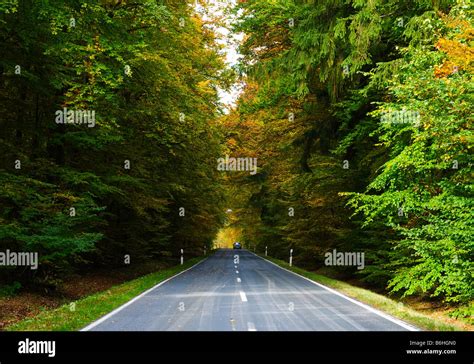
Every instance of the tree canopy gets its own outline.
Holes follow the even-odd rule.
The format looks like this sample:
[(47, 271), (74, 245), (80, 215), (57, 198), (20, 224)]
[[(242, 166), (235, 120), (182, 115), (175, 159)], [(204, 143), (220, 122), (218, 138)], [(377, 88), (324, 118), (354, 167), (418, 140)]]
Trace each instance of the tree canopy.
[[(2, 41), (0, 105), (1, 152), (0, 177), (0, 249), (39, 252), (41, 269), (34, 273), (38, 282), (81, 264), (123, 264), (126, 254), (131, 261), (177, 254), (182, 247), (190, 255), (200, 254), (205, 246), (210, 246), (223, 218), (223, 192), (215, 162), (220, 153), (221, 131), (214, 119), (221, 114), (217, 87), (226, 87), (229, 81), (213, 32), (195, 10), (184, 2), (146, 0), (134, 1), (20, 1), (2, 1), (0, 23)], [(62, 123), (57, 114), (79, 111), (94, 112), (94, 123), (79, 123), (67, 113)], [(25, 273), (30, 280), (30, 273), (9, 269), (5, 274), (12, 280)]]
[[(283, 259), (293, 248), (296, 264), (313, 269), (325, 267), (324, 254), (332, 250), (365, 252), (365, 270), (342, 266), (338, 272), (348, 279), (355, 277), (377, 289), (403, 296), (431, 297), (453, 306), (471, 305), (474, 294), (472, 127), (474, 40), (473, 11), (466, 0), (271, 0), (240, 1), (226, 10), (231, 23), (230, 34), (243, 34), (239, 49), (241, 58), (233, 68), (227, 65), (217, 29), (226, 25), (219, 16), (198, 11), (199, 6), (209, 10), (207, 1), (126, 0), (4, 0), (0, 2), (0, 100), (0, 250), (38, 251), (41, 265), (36, 272), (19, 267), (0, 268), (0, 277), (10, 283), (15, 281), (51, 284), (68, 272), (89, 267), (116, 265), (178, 255), (181, 248), (191, 255), (198, 255), (223, 235), (222, 227), (233, 225), (245, 244)], [(257, 173), (221, 171), (217, 161), (227, 156), (256, 159)], [(219, 93), (240, 82), (244, 86), (235, 106), (226, 112)]]
[(436, 297), (450, 303), (469, 303), (474, 296), (473, 265), (473, 186), (472, 182), (473, 28), (472, 8), (465, 1), (322, 1), (242, 1), (235, 12), (234, 30), (246, 34), (240, 50), (243, 56), (240, 67), (246, 81), (245, 90), (234, 113), (225, 120), (228, 125), (227, 144), (237, 154), (255, 153), (259, 161), (259, 173), (256, 177), (238, 175), (230, 183), (241, 191), (238, 200), (239, 222), (248, 241), (256, 241), (262, 250), (266, 246), (276, 255), (286, 258), (293, 247), (297, 263), (315, 268), (323, 266), (324, 253), (331, 249), (366, 252), (366, 268), (360, 272), (343, 267), (347, 275), (357, 275), (370, 284), (406, 295), (422, 295)]

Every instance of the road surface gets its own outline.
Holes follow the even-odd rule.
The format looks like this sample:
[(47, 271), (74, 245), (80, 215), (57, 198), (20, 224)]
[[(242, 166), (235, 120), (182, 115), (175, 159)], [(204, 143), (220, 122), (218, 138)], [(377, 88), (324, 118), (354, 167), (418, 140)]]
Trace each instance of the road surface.
[[(245, 250), (221, 249), (207, 259), (178, 275), (158, 285), (83, 329), (97, 331), (368, 331), (406, 331), (414, 328), (391, 317), (286, 270)], [(239, 262), (235, 261), (235, 255), (239, 255)]]

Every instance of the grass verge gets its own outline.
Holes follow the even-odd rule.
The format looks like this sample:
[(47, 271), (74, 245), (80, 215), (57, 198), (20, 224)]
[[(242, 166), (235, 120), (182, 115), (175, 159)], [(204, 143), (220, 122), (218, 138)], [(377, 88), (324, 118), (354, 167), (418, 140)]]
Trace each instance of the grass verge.
[[(5, 331), (72, 331), (79, 330), (125, 303), (146, 290), (201, 261), (205, 257), (199, 257), (190, 260), (181, 265), (146, 275), (136, 279), (112, 287), (105, 291), (94, 294), (62, 306), (52, 310), (46, 310), (35, 316), (21, 321), (6, 327)], [(74, 311), (72, 308), (74, 303)]]
[(419, 312), (407, 306), (401, 302), (398, 302), (383, 295), (375, 293), (369, 290), (351, 285), (347, 283), (298, 268), (293, 266), (291, 268), (287, 262), (274, 258), (262, 257), (280, 266), (319, 283), (336, 290), (352, 298), (375, 308), (390, 315), (415, 326), (422, 330), (437, 331), (469, 331), (473, 329), (464, 324), (449, 322), (454, 320), (448, 317), (443, 318), (435, 317)]

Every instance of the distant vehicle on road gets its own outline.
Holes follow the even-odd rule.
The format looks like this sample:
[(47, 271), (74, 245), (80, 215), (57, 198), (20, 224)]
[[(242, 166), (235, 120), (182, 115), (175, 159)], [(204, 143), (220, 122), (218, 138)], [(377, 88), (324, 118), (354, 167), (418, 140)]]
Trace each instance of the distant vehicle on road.
[(235, 242), (233, 245), (233, 249), (242, 249), (242, 247), (240, 243), (239, 242)]

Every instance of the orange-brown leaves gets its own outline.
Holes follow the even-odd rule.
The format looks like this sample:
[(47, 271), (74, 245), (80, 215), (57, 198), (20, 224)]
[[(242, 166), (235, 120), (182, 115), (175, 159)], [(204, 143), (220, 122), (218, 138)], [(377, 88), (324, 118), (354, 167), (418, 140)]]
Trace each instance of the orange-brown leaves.
[(474, 27), (469, 22), (462, 20), (453, 20), (445, 16), (448, 28), (461, 30), (451, 39), (441, 38), (436, 45), (437, 49), (446, 54), (447, 57), (443, 64), (439, 66), (435, 69), (435, 77), (439, 78), (446, 77), (462, 70), (470, 72), (474, 71), (474, 49), (472, 45), (474, 38)]

